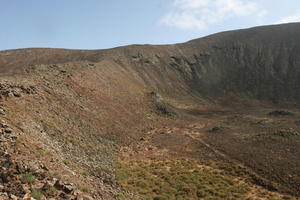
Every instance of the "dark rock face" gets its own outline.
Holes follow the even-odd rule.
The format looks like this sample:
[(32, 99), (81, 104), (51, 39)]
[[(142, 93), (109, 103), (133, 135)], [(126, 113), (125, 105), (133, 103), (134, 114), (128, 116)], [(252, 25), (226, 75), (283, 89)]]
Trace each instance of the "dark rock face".
[[(186, 75), (189, 84), (193, 89), (206, 96), (211, 97), (220, 97), (230, 92), (261, 100), (267, 100), (276, 103), (286, 100), (295, 100), (299, 102), (300, 98), (300, 40), (298, 36), (300, 33), (300, 26), (298, 22), (297, 24), (291, 24), (275, 26), (261, 27), (237, 31), (226, 32), (189, 42), (180, 46), (189, 53), (185, 57), (177, 58), (177, 65), (184, 66), (185, 71), (192, 71), (191, 75)], [(205, 53), (200, 53), (204, 50), (208, 51)]]

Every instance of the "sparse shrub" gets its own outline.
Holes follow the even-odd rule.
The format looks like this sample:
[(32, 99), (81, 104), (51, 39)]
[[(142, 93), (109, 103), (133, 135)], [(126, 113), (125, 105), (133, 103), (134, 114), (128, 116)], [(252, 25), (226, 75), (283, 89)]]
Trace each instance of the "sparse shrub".
[(70, 144), (75, 144), (76, 142), (74, 138), (70, 136), (71, 137), (68, 137), (66, 138), (67, 142), (72, 143)]
[(90, 187), (87, 185), (82, 185), (80, 188), (81, 191), (86, 193), (90, 192)]
[(122, 200), (126, 200), (131, 199), (129, 195), (128, 194), (124, 194), (120, 193), (121, 194), (117, 194), (117, 199)]
[(87, 159), (87, 161), (91, 162), (95, 161), (94, 157), (89, 156)]
[(88, 172), (86, 171), (81, 171), (80, 174), (85, 177), (88, 176)]
[(54, 187), (52, 187), (51, 186), (50, 191), (51, 194), (55, 194), (57, 191), (58, 190)]
[(223, 129), (221, 128), (223, 127), (214, 127), (210, 130), (208, 131), (211, 132), (217, 132)]
[(63, 160), (63, 162), (65, 165), (69, 165), (70, 161), (69, 163), (69, 160)]
[(269, 115), (278, 116), (289, 116), (294, 114), (288, 111), (282, 110), (275, 110), (273, 111), (268, 113)]
[(35, 177), (31, 174), (22, 174), (21, 177), (21, 181), (24, 183), (26, 183), (31, 185), (35, 183)]
[(35, 199), (40, 200), (43, 196), (43, 194), (38, 190), (34, 190), (31, 192), (31, 196)]

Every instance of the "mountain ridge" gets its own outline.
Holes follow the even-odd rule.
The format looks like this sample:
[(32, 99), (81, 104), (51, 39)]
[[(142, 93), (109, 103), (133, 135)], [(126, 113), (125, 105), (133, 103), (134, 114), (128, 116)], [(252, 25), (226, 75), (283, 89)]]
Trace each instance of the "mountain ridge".
[[(292, 78), (295, 80), (299, 78), (299, 70), (295, 68), (293, 62), (299, 62), (298, 50), (300, 45), (297, 36), (300, 32), (299, 27), (299, 23), (292, 24), (265, 26), (219, 33), (183, 43), (172, 45), (135, 45), (115, 48), (104, 50), (77, 50), (55, 49), (30, 49), (6, 51), (1, 51), (0, 58), (1, 66), (9, 65), (11, 70), (15, 68), (18, 72), (23, 70), (18, 67), (22, 66), (38, 64), (64, 63), (72, 61), (84, 61), (97, 62), (103, 59), (111, 58), (115, 55), (127, 58), (134, 54), (154, 59), (160, 59), (163, 64), (174, 65), (178, 65), (176, 70), (187, 71), (196, 70), (199, 76), (190, 77), (189, 85), (197, 91), (213, 98), (222, 96), (223, 91), (227, 92), (228, 89), (224, 88), (220, 89), (219, 86), (231, 84), (230, 88), (242, 81), (236, 76), (247, 76), (245, 72), (241, 71), (237, 68), (242, 68), (249, 73), (265, 73), (261, 70), (269, 71), (268, 77), (263, 76), (254, 80), (248, 80), (246, 81), (263, 82), (264, 88), (260, 88), (261, 91), (247, 91), (251, 87), (257, 87), (247, 83), (239, 84), (245, 86), (242, 88), (235, 88), (233, 92), (239, 92), (244, 89), (256, 98), (270, 101), (277, 102), (284, 98), (283, 95), (276, 95), (283, 93), (287, 85), (298, 85), (293, 82), (283, 83)], [(289, 91), (285, 97), (300, 100), (299, 94), (295, 96), (293, 91)], [(201, 70), (206, 70), (206, 76), (210, 78), (198, 78), (202, 74)], [(289, 77), (284, 73), (292, 74), (286, 70), (293, 70), (295, 78)], [(269, 81), (273, 85), (277, 84), (276, 89), (267, 87)], [(159, 54), (163, 55), (161, 59), (155, 58), (155, 51)], [(14, 52), (18, 52), (17, 55), (12, 55), (11, 60), (7, 54)], [(236, 79), (231, 83), (226, 83), (226, 78), (230, 80)], [(228, 63), (224, 72), (222, 65)], [(267, 66), (263, 63), (268, 63), (268, 69), (262, 69)], [(265, 96), (264, 93), (273, 93), (269, 96)], [(211, 59), (209, 54), (216, 54)], [(210, 94), (209, 90), (218, 91)], [(225, 57), (223, 60), (216, 57)], [(5, 73), (3, 66), (1, 72)], [(16, 56), (22, 57), (16, 60)], [(284, 55), (287, 58), (279, 58)], [(220, 77), (227, 73), (226, 77)], [(175, 56), (179, 59), (174, 61)], [(13, 61), (18, 60), (19, 64)], [(255, 70), (250, 68), (255, 66)], [(217, 83), (207, 83), (213, 81)], [(275, 73), (274, 76), (269, 73)], [(289, 46), (288, 50), (285, 46)], [(128, 58), (132, 60), (136, 58)], [(273, 40), (273, 43), (268, 41)], [(284, 64), (284, 67), (279, 66)], [(254, 39), (257, 37), (261, 39)], [(270, 79), (268, 81), (263, 79)], [(218, 83), (224, 81), (225, 83)], [(211, 85), (216, 84), (216, 86)]]

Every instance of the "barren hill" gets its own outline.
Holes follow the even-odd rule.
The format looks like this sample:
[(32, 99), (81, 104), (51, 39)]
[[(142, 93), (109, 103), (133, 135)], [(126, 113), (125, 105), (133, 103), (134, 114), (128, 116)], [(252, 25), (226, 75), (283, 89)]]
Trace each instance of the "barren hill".
[[(192, 199), (211, 198), (244, 199), (297, 198), (300, 194), (300, 150), (300, 123), (299, 119), (300, 87), (300, 22), (291, 24), (267, 26), (220, 33), (180, 44), (168, 45), (134, 45), (105, 50), (27, 49), (0, 51), (1, 134), (0, 138), (1, 170), (0, 179), (0, 199), (26, 197), (64, 199)], [(179, 178), (176, 183), (171, 183), (168, 176), (175, 180)], [(199, 177), (189, 181), (190, 175)], [(173, 169), (175, 173), (170, 173), (169, 169)]]

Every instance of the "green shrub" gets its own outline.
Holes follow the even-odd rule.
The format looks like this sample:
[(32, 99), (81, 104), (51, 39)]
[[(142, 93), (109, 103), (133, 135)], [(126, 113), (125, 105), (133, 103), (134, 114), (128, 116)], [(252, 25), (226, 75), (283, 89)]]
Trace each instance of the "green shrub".
[(21, 181), (24, 183), (31, 184), (31, 185), (35, 183), (35, 177), (31, 174), (22, 174), (21, 177)]
[(51, 194), (55, 194), (57, 191), (58, 190), (54, 187), (52, 187), (51, 186), (50, 191)]
[(69, 160), (63, 160), (63, 162), (65, 165), (69, 165), (70, 164)]
[(86, 193), (90, 192), (90, 187), (87, 185), (82, 185), (80, 188), (81, 191)]
[(81, 171), (80, 174), (85, 177), (88, 176), (88, 172), (86, 171)]
[(43, 196), (43, 194), (38, 190), (33, 190), (31, 193), (31, 195), (33, 198), (38, 200), (42, 198)]

